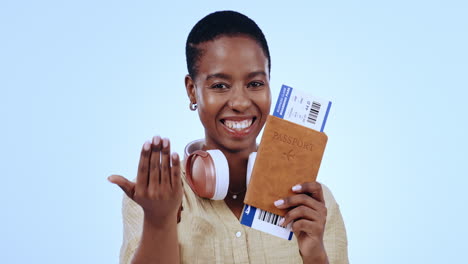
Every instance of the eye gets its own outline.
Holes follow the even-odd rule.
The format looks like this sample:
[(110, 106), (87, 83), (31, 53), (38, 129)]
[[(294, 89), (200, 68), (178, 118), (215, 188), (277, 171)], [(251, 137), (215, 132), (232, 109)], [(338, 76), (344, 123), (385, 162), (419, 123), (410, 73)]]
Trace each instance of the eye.
[(258, 88), (264, 85), (264, 83), (259, 81), (253, 81), (249, 83), (248, 86), (250, 88)]
[(226, 84), (222, 83), (215, 83), (217, 84), (213, 84), (211, 87), (211, 88), (216, 89), (225, 89), (229, 88)]

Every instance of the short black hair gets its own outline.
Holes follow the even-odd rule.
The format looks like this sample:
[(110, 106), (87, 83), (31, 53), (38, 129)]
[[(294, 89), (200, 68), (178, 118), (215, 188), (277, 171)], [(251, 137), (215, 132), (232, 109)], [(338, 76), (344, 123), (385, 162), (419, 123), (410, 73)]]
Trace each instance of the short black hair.
[(251, 38), (259, 44), (268, 60), (268, 67), (269, 73), (271, 68), (271, 60), (268, 45), (265, 37), (263, 33), (256, 23), (253, 20), (242, 14), (234, 11), (219, 11), (210, 14), (201, 19), (192, 29), (188, 36), (186, 44), (186, 58), (188, 73), (194, 79), (197, 73), (198, 61), (202, 55), (202, 50), (198, 48), (198, 44), (205, 42), (214, 40), (222, 36), (234, 36), (243, 35)]

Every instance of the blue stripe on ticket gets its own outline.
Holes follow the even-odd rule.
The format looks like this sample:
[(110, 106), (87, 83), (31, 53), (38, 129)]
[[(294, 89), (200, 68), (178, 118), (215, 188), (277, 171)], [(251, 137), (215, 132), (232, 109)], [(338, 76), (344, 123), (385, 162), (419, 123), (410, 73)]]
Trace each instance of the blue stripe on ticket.
[(256, 209), (255, 207), (249, 205), (245, 205), (243, 214), (242, 215), (241, 220), (241, 224), (251, 227), (253, 222)]
[(333, 102), (329, 101), (325, 115), (320, 131), (321, 132), (323, 132), (328, 116), (332, 103)]
[(280, 118), (284, 118), (284, 115), (290, 98), (292, 90), (292, 87), (286, 86), (287, 85), (282, 85), (281, 89), (275, 108), (273, 115)]

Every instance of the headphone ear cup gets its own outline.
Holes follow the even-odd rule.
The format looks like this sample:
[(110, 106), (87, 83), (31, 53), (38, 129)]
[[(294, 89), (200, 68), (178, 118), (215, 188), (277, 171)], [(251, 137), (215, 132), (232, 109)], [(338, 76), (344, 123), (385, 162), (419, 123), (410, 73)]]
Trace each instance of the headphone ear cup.
[(247, 167), (246, 183), (247, 189), (250, 182), (251, 176), (253, 169), (257, 154), (257, 152), (252, 152), (249, 156)]
[(215, 189), (213, 197), (210, 199), (217, 200), (224, 200), (227, 194), (229, 187), (229, 167), (227, 159), (221, 151), (216, 149), (214, 150), (208, 150), (206, 151), (210, 156), (213, 161), (214, 168), (215, 174)]
[(185, 166), (186, 178), (187, 182), (191, 188), (194, 193), (203, 198), (209, 198), (213, 197), (215, 189), (215, 173), (213, 161), (209, 153), (201, 150), (196, 150), (191, 154), (187, 157)]

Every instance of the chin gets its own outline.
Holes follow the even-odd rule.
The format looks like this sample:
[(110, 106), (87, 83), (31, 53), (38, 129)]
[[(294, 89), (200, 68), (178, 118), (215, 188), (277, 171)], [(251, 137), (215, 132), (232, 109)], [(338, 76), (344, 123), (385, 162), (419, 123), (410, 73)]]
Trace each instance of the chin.
[(221, 140), (218, 144), (224, 149), (229, 152), (240, 152), (248, 150), (254, 146), (255, 150), (257, 145), (256, 140), (258, 133), (254, 136), (252, 136), (248, 138), (225, 138)]

